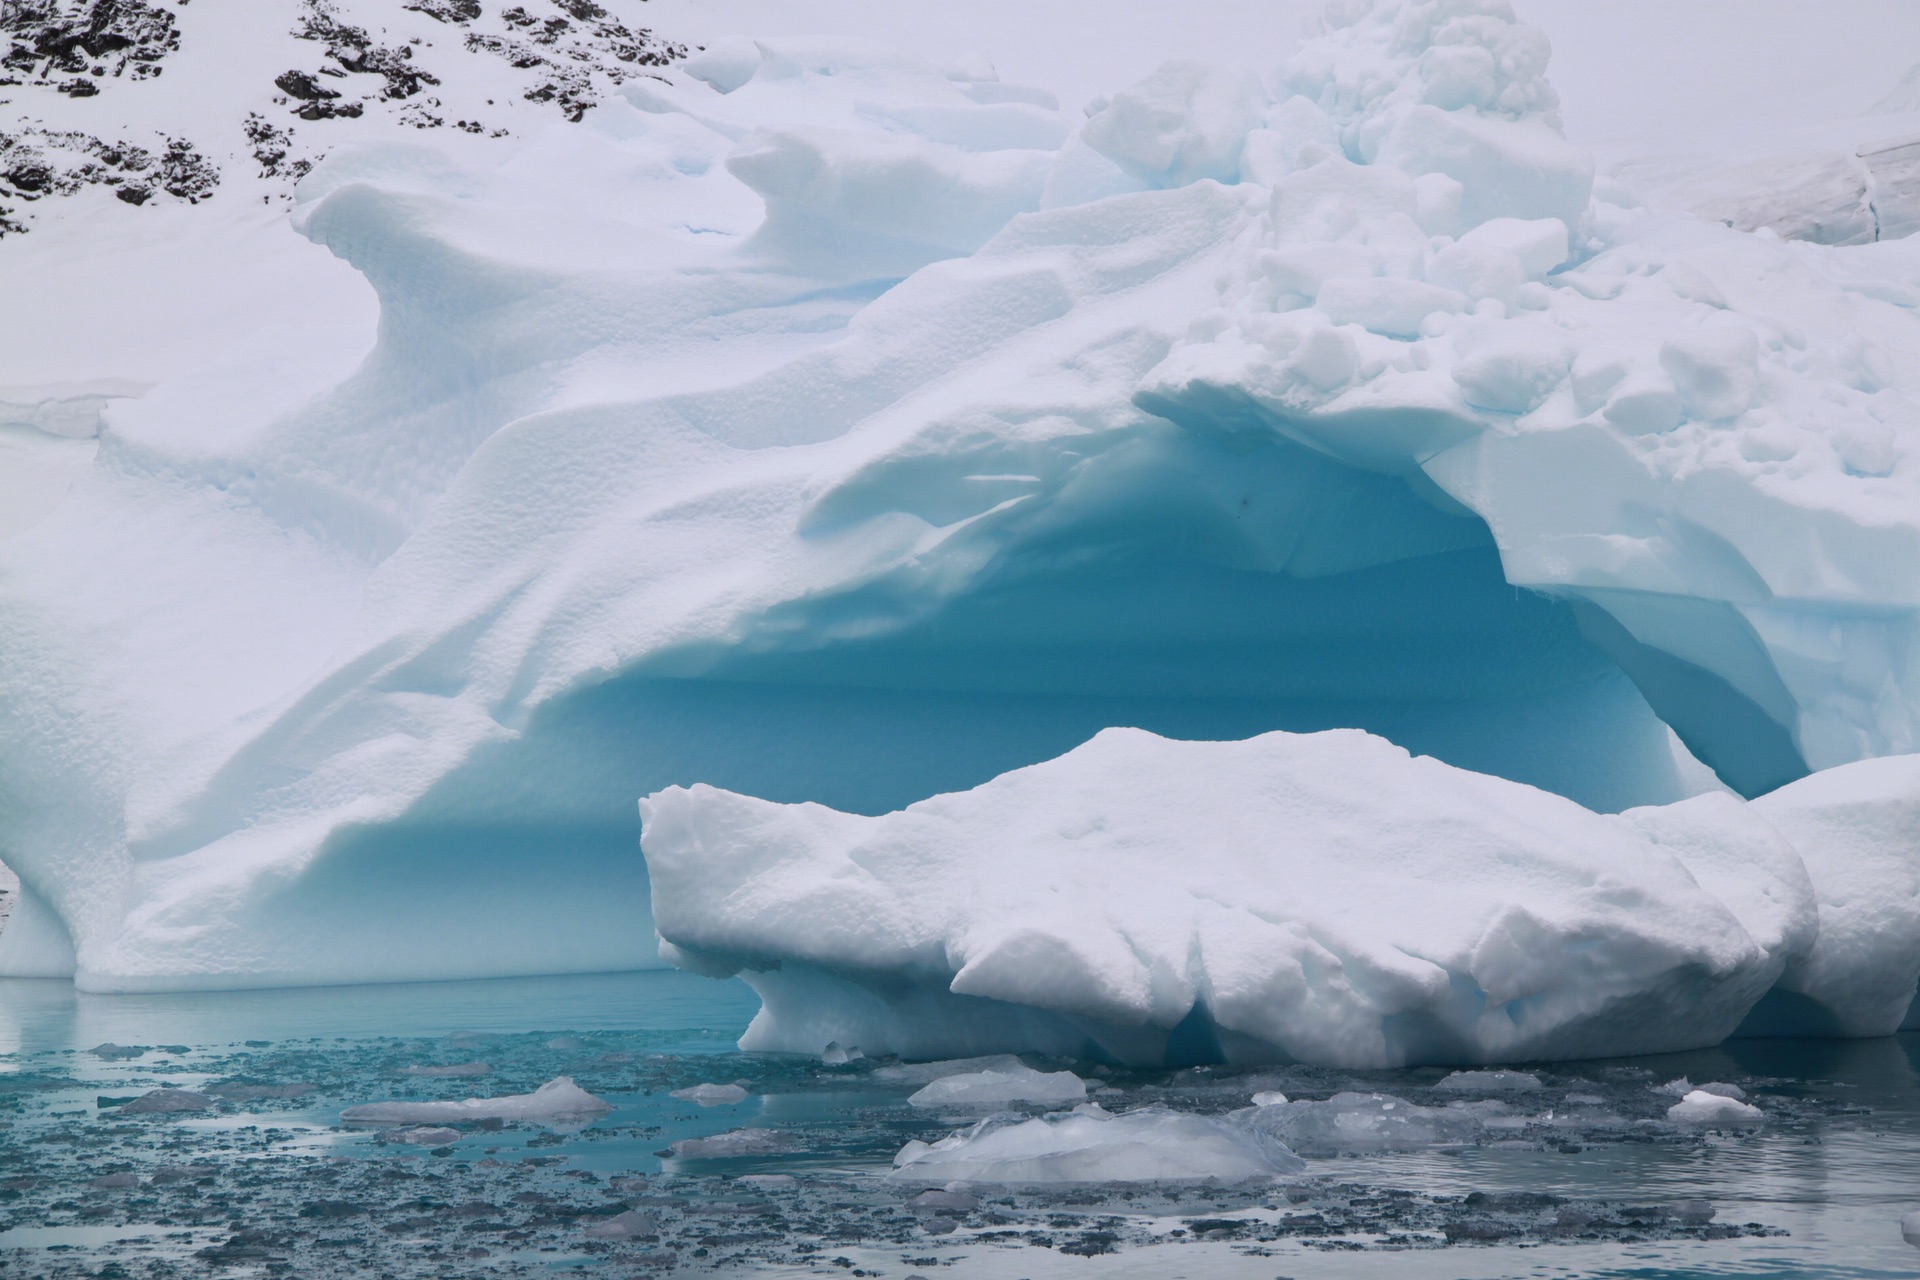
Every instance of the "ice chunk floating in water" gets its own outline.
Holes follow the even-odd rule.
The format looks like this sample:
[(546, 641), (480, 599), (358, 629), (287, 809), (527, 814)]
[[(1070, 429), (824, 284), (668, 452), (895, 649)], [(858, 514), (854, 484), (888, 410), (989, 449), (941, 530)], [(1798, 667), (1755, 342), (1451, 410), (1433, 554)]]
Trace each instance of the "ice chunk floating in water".
[(896, 1155), (894, 1177), (914, 1181), (971, 1181), (1021, 1184), (1250, 1179), (1300, 1171), (1306, 1164), (1280, 1140), (1234, 1116), (1215, 1118), (1151, 1108), (1114, 1115), (1094, 1104), (1084, 1104), (1070, 1113), (1021, 1121), (992, 1117), (935, 1143), (911, 1142)]
[[(1822, 808), (1824, 797), (1872, 792), (1895, 761), (1867, 761), (1804, 780), (1753, 806), (1723, 794), (1606, 816), (1517, 783), (1455, 769), (1354, 730), (1194, 744), (1116, 728), (1060, 758), (878, 818), (760, 800), (704, 787), (667, 789), (642, 803), (663, 955), (698, 972), (742, 975), (765, 1001), (742, 1046), (811, 1053), (833, 1038), (915, 1058), (1015, 1049), (1153, 1063), (1295, 1061), (1354, 1066), (1567, 1058), (1705, 1047), (1727, 1037), (1776, 985), (1803, 1005), (1825, 920), (1846, 905), (1819, 901), (1797, 848), (1820, 850), (1879, 829), (1852, 807)], [(1827, 961), (1835, 992), (1896, 986), (1913, 999), (1913, 936), (1896, 932)], [(1483, 1071), (1452, 1074), (1439, 1087), (1467, 1093), (1533, 1093), (1542, 1083), (1528, 1072)], [(1790, 845), (1762, 812), (1805, 814)]]
[[(1431, 924), (1347, 925), (1344, 899), (1255, 884), (1265, 916), (1164, 881), (1165, 918), (1090, 880), (1110, 914), (1068, 939), (1042, 917), (1075, 886), (990, 887), (1012, 910), (929, 923), (902, 908), (883, 944), (826, 929), (755, 1036), (818, 1050), (834, 1033), (795, 1020), (807, 984), (860, 1015), (862, 1044), (958, 1053), (1004, 1044), (1105, 1045), (1127, 1059), (1275, 1051), (1354, 1062), (1659, 1048), (1721, 1034), (1785, 966), (1783, 1017), (1849, 1034), (1898, 1022), (1908, 943), (1857, 912), (1845, 868), (1805, 854), (1826, 933), (1812, 951), (1806, 894), (1736, 806), (1674, 807), (1723, 783), (1743, 795), (1920, 747), (1920, 243), (1812, 246), (1595, 198), (1590, 158), (1561, 135), (1544, 40), (1495, 3), (1415, 0), (1334, 6), (1322, 37), (1260, 74), (1179, 64), (1115, 92), (1090, 118), (1017, 87), (852, 43), (764, 40), (632, 80), (574, 129), (539, 137), (483, 173), (415, 148), (341, 149), (301, 186), (296, 226), (362, 272), (381, 300), (380, 342), (351, 380), (288, 416), (209, 433), (197, 403), (115, 404), (84, 474), (0, 541), (0, 853), (24, 881), (0, 974), (69, 974), (92, 990), (259, 986), (626, 968), (657, 961), (632, 801), (678, 784), (879, 815), (1055, 758), (1115, 724), (1193, 740), (1356, 728), (1495, 781), (1448, 775), (1540, 874), (1519, 880), (1468, 859), (1435, 874)], [(789, 954), (773, 920), (762, 938), (729, 935), (713, 961)], [(1595, 810), (1656, 812), (1658, 831), (1502, 787), (1533, 785)], [(897, 966), (896, 997), (852, 999), (878, 965)], [(1856, 962), (1881, 966), (1885, 990), (1832, 979)], [(1602, 864), (1632, 911), (1578, 880)], [(1059, 958), (1063, 979), (1044, 994), (1031, 955)]]
[(556, 1077), (529, 1094), (450, 1101), (398, 1101), (364, 1104), (345, 1108), (341, 1118), (348, 1123), (429, 1124), (490, 1119), (544, 1121), (590, 1118), (610, 1112), (613, 1106), (576, 1085), (570, 1077)]

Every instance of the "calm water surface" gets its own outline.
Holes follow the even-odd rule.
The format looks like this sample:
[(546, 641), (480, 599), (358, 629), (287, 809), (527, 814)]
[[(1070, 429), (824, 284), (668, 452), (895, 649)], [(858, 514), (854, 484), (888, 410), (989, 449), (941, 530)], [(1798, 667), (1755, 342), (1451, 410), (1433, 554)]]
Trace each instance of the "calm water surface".
[[(0, 982), (0, 1275), (10, 1277), (859, 1275), (897, 1277), (1295, 1277), (1920, 1277), (1920, 1251), (1901, 1239), (1900, 1218), (1920, 1206), (1920, 1036), (1858, 1042), (1748, 1041), (1689, 1055), (1538, 1066), (1541, 1090), (1497, 1097), (1497, 1121), (1472, 1142), (1385, 1154), (1311, 1156), (1307, 1171), (1265, 1184), (967, 1189), (978, 1205), (929, 1210), (886, 1173), (906, 1140), (940, 1138), (974, 1117), (925, 1113), (905, 1104), (916, 1083), (887, 1079), (878, 1064), (739, 1054), (733, 1044), (757, 1006), (744, 986), (665, 972), (521, 980), (179, 995), (87, 996), (63, 982)], [(1364, 1073), (1301, 1069), (1131, 1072), (1076, 1067), (1115, 1112), (1149, 1104), (1214, 1115), (1245, 1107), (1256, 1088), (1316, 1100), (1350, 1089), (1445, 1106), (1440, 1070)], [(462, 1123), (439, 1133), (342, 1124), (340, 1111), (359, 1102), (523, 1094), (562, 1074), (614, 1106), (592, 1123)], [(1768, 1117), (1759, 1128), (1704, 1132), (1668, 1124), (1659, 1086), (1680, 1076), (1741, 1086)], [(764, 1131), (745, 1154), (713, 1159), (674, 1145), (746, 1129)], [(740, 1083), (745, 1101), (705, 1108), (670, 1095), (695, 1083)], [(204, 1097), (182, 1110), (129, 1114), (129, 1102), (166, 1087)], [(456, 1065), (472, 1075), (421, 1074)]]

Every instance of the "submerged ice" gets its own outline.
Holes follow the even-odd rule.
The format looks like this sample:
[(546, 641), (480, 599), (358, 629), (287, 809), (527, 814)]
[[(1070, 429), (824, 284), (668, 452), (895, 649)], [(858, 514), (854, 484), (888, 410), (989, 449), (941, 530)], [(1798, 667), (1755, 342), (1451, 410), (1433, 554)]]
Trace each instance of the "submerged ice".
[[(729, 41), (640, 80), (486, 172), (398, 145), (340, 152), (303, 183), (296, 225), (363, 273), (381, 298), (380, 341), (351, 380), (290, 415), (255, 422), (157, 396), (102, 409), (88, 469), (0, 543), (0, 857), (23, 878), (0, 974), (61, 974), (103, 991), (576, 971), (655, 963), (649, 895), (674, 958), (750, 975), (769, 1001), (755, 1043), (954, 1055), (1097, 1044), (1121, 1059), (1283, 1053), (1326, 1061), (1457, 1060), (1698, 1045), (1742, 1023), (1861, 1035), (1900, 1024), (1920, 971), (1909, 774), (1920, 712), (1919, 244), (1809, 245), (1637, 206), (1560, 133), (1545, 41), (1494, 0), (1337, 5), (1322, 35), (1276, 70), (1172, 64), (1080, 116), (1041, 92), (842, 40)], [(634, 797), (652, 794), (651, 881), (634, 848)], [(1132, 788), (1073, 763), (1131, 750)], [(868, 868), (863, 833), (891, 833), (903, 865)], [(1032, 843), (1014, 849), (992, 825), (1018, 818)]]

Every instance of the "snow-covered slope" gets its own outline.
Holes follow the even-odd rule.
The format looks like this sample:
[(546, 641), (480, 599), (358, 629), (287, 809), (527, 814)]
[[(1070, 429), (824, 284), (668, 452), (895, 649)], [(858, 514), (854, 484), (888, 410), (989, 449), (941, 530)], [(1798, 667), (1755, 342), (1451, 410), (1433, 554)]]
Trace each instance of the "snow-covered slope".
[[(212, 344), (175, 338), (188, 374), (125, 372), (151, 393), (48, 362), (40, 394), (9, 394), (5, 446), (32, 464), (0, 522), (0, 854), (26, 886), (0, 950), (5, 972), (72, 972), (93, 988), (337, 981), (614, 967), (653, 959), (633, 797), (685, 783), (877, 814), (1059, 755), (1113, 724), (1195, 739), (1346, 727), (1605, 811), (1672, 803), (1725, 784), (1755, 794), (1811, 770), (1913, 749), (1919, 251), (1910, 240), (1831, 249), (1591, 197), (1592, 161), (1559, 134), (1543, 39), (1490, 4), (1354, 5), (1276, 71), (1178, 62), (1083, 112), (971, 62), (951, 67), (852, 40), (711, 38), (686, 62), (580, 62), (616, 90), (578, 118), (484, 41), (514, 25), (506, 10), (338, 14), (442, 81), (405, 97), (322, 42), (293, 42), (340, 100), (246, 87), (300, 132), (380, 124), (299, 182), (295, 225), (359, 273), (379, 301), (378, 344), (351, 369), (360, 295), (315, 264), (336, 339), (282, 370), (278, 329), (221, 368)], [(251, 245), (230, 167), (203, 206), (129, 208), (92, 186), (3, 247), (64, 235), (90, 218), (217, 214)], [(411, 128), (422, 94), (471, 120), (493, 95), (483, 131)], [(178, 82), (171, 72), (61, 102), (64, 110)]]

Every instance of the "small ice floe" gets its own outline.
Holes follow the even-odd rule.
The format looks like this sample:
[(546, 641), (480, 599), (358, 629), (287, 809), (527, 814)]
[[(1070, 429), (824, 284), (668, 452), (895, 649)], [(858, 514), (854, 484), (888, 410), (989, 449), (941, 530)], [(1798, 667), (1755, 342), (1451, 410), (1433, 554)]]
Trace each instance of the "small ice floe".
[(830, 1041), (821, 1052), (821, 1063), (828, 1066), (842, 1066), (861, 1059), (865, 1056), (857, 1046), (842, 1046), (836, 1041)]
[(629, 1210), (612, 1216), (594, 1221), (587, 1225), (584, 1234), (590, 1238), (608, 1240), (626, 1240), (658, 1234), (658, 1220), (651, 1214), (635, 1210)]
[(120, 1190), (136, 1188), (140, 1185), (139, 1175), (129, 1172), (119, 1172), (100, 1177), (91, 1181), (89, 1187), (98, 1190)]
[(1085, 1082), (1072, 1072), (1041, 1072), (1015, 1062), (1011, 1067), (949, 1075), (934, 1080), (908, 1098), (910, 1106), (923, 1109), (996, 1107), (1012, 1103), (1062, 1104), (1084, 1102), (1087, 1096)]
[(1900, 1228), (1903, 1239), (1910, 1245), (1920, 1249), (1920, 1210), (1915, 1210), (1908, 1213), (1901, 1219)]
[(569, 1035), (564, 1035), (545, 1041), (545, 1048), (551, 1050), (572, 1052), (583, 1051), (590, 1047), (588, 1042), (577, 1036)]
[(695, 1086), (672, 1091), (670, 1096), (676, 1099), (695, 1103), (702, 1107), (739, 1104), (748, 1097), (747, 1090), (738, 1084), (725, 1084), (703, 1083)]
[(1434, 1086), (1441, 1090), (1488, 1093), (1510, 1093), (1539, 1091), (1544, 1087), (1539, 1078), (1531, 1073), (1503, 1070), (1470, 1070), (1452, 1072)]
[(1433, 1146), (1472, 1141), (1487, 1124), (1482, 1111), (1466, 1107), (1427, 1108), (1390, 1095), (1342, 1092), (1325, 1101), (1301, 1101), (1259, 1105), (1246, 1116), (1248, 1125), (1285, 1143), (1296, 1152), (1314, 1156), (1421, 1150)]
[(86, 1051), (104, 1060), (114, 1061), (138, 1059), (150, 1051), (150, 1047), (121, 1045), (111, 1042), (105, 1042)]
[(426, 1065), (422, 1064), (408, 1065), (402, 1069), (403, 1074), (422, 1077), (443, 1078), (475, 1077), (490, 1074), (493, 1070), (489, 1063), (482, 1061), (474, 1061), (464, 1063), (445, 1065)]
[(964, 1189), (964, 1184), (956, 1182), (944, 1188), (936, 1188), (923, 1191), (906, 1201), (906, 1208), (916, 1212), (969, 1212), (979, 1207), (981, 1202), (979, 1198)]
[(271, 1099), (291, 1099), (303, 1097), (314, 1091), (314, 1085), (302, 1082), (264, 1085), (230, 1082), (212, 1086), (205, 1091), (210, 1095), (228, 1101), (249, 1101)]
[(1692, 1226), (1703, 1226), (1710, 1222), (1717, 1214), (1717, 1209), (1707, 1200), (1693, 1199), (1680, 1202), (1674, 1206), (1674, 1215), (1681, 1224)]
[(210, 1177), (217, 1173), (216, 1167), (209, 1165), (166, 1165), (156, 1169), (151, 1176), (150, 1182), (157, 1185), (164, 1185)]
[(376, 1139), (383, 1143), (414, 1145), (433, 1147), (443, 1147), (456, 1142), (462, 1135), (458, 1130), (446, 1127), (428, 1126), (416, 1126), (387, 1129), (377, 1134)]
[(925, 1084), (949, 1076), (987, 1071), (1011, 1071), (1026, 1066), (1017, 1056), (1009, 1053), (916, 1063), (902, 1063), (879, 1068), (873, 1073), (876, 1080), (899, 1083)]
[(1667, 1110), (1668, 1119), (1678, 1123), (1748, 1125), (1761, 1123), (1766, 1118), (1758, 1108), (1729, 1097), (1696, 1088)]
[(788, 1132), (764, 1128), (742, 1128), (709, 1137), (686, 1139), (673, 1142), (664, 1154), (679, 1159), (717, 1159), (785, 1154), (800, 1150), (800, 1142)]
[(118, 1109), (118, 1114), (173, 1114), (209, 1110), (215, 1105), (214, 1099), (203, 1093), (171, 1088), (159, 1088), (123, 1104)]
[(424, 1124), (490, 1119), (540, 1121), (591, 1118), (613, 1110), (612, 1105), (578, 1087), (571, 1078), (562, 1076), (551, 1080), (532, 1093), (491, 1098), (471, 1098), (459, 1101), (390, 1101), (349, 1107), (342, 1112), (342, 1119), (349, 1123)]
[(751, 1174), (738, 1177), (734, 1180), (741, 1185), (763, 1190), (786, 1189), (797, 1185), (797, 1179), (787, 1174)]
[(1264, 1090), (1252, 1094), (1251, 1101), (1253, 1106), (1258, 1107), (1281, 1105), (1288, 1103), (1288, 1096), (1283, 1092), (1275, 1090)]
[(1176, 1181), (1212, 1178), (1239, 1180), (1296, 1172), (1306, 1166), (1283, 1142), (1244, 1123), (1237, 1115), (1219, 1118), (1180, 1113), (1156, 1107), (1115, 1115), (1090, 1102), (1067, 1113), (1022, 1121), (993, 1116), (934, 1143), (909, 1141), (896, 1156), (893, 1177), (922, 1181), (1001, 1182), (1019, 1184)]

